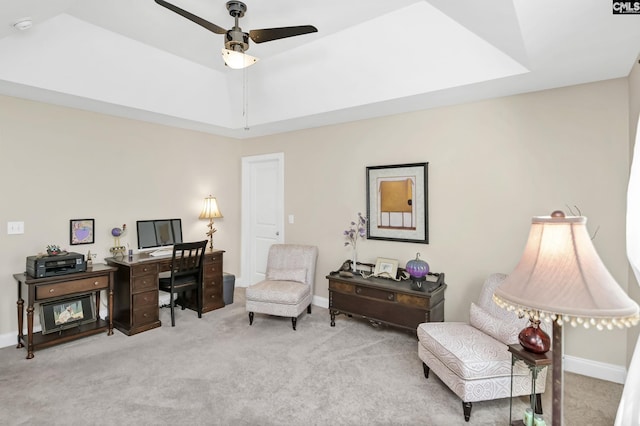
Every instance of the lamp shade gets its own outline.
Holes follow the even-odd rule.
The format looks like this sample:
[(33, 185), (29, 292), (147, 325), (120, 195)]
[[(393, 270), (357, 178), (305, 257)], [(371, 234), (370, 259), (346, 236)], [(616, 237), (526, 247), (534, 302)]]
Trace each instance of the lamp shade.
[(569, 322), (573, 325), (582, 324), (586, 327), (595, 326), (599, 329), (629, 326), (637, 324), (639, 320), (639, 307), (620, 287), (606, 268), (596, 252), (586, 228), (586, 218), (581, 216), (565, 217), (564, 213), (557, 211), (550, 216), (533, 218), (529, 237), (521, 259), (515, 269), (496, 290), (494, 294), (494, 301), (503, 308), (542, 317), (547, 316), (560, 324)]
[(233, 69), (242, 69), (250, 66), (256, 63), (259, 59), (252, 56), (248, 55), (241, 51), (236, 51), (224, 48), (222, 50), (222, 55), (226, 65)]
[(199, 216), (199, 219), (206, 219), (221, 218), (223, 217), (218, 207), (216, 198), (211, 196), (205, 198), (204, 201), (202, 210)]

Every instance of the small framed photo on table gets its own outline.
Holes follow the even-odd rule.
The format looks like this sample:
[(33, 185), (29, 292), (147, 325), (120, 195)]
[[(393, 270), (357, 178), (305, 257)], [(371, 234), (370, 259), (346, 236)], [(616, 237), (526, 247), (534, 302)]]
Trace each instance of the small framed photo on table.
[(94, 244), (94, 219), (74, 219), (70, 221), (70, 245), (90, 244)]
[(377, 258), (374, 273), (375, 276), (380, 276), (395, 279), (397, 274), (398, 264), (398, 260), (383, 258)]

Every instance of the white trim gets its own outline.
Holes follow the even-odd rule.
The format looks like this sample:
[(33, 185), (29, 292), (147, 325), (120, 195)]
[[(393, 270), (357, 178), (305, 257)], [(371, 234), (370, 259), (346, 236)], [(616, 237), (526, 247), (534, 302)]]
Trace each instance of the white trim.
[(564, 358), (564, 371), (621, 384), (625, 383), (627, 371), (624, 366), (605, 363), (577, 357), (565, 355)]
[(328, 309), (329, 305), (328, 300), (327, 298), (314, 295), (312, 300), (312, 304), (323, 308)]
[(0, 348), (2, 348), (12, 346), (17, 346), (17, 336), (15, 332), (11, 333), (7, 333), (2, 335), (0, 335)]

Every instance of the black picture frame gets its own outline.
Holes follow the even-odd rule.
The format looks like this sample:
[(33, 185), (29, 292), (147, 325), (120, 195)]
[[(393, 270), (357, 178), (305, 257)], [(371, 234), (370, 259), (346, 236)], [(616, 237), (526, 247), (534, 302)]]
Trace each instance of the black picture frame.
[(367, 207), (367, 239), (429, 244), (428, 203), (428, 162), (418, 163), (366, 167)]
[[(40, 304), (40, 322), (43, 335), (63, 330), (80, 326), (80, 325), (97, 321), (95, 295), (92, 293), (86, 293), (63, 299), (58, 299)], [(66, 314), (62, 315), (64, 311)]]
[(70, 222), (70, 245), (93, 244), (94, 242), (94, 235), (95, 223), (94, 219), (71, 219)]

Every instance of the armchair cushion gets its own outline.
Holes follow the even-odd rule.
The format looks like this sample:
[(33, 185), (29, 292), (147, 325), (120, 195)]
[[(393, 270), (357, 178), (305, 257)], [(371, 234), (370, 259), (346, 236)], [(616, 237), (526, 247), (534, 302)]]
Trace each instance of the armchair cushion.
[(470, 311), (470, 324), (474, 327), (507, 345), (518, 343), (518, 335), (524, 326), (519, 320), (517, 323), (511, 322), (506, 322), (502, 319), (495, 317), (474, 303), (472, 301)]
[[(479, 330), (465, 323), (429, 323), (419, 325), (417, 331), (419, 340), (422, 345), (457, 376), (466, 380), (473, 380), (500, 377), (510, 377), (511, 371), (511, 354), (507, 349), (505, 345)], [(527, 374), (527, 367), (521, 372), (517, 365), (513, 374)]]
[(250, 300), (257, 303), (264, 302), (271, 304), (296, 305), (310, 295), (310, 286), (299, 282), (286, 280), (265, 280), (246, 288), (246, 297)]
[(306, 276), (307, 272), (306, 268), (291, 268), (289, 269), (268, 269), (266, 276), (266, 280), (279, 281), (293, 281), (302, 283), (306, 283)]

